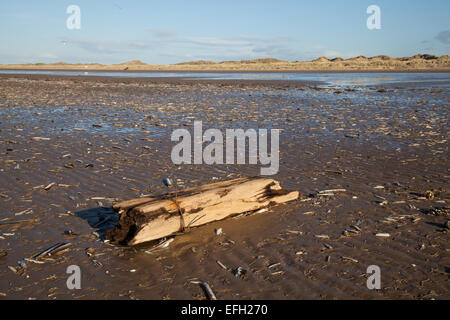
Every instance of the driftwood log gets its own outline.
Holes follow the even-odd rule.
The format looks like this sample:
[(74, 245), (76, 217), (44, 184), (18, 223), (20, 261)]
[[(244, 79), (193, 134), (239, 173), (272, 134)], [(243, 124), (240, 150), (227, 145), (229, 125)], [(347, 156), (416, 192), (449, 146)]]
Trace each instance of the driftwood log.
[(169, 193), (161, 196), (155, 197), (138, 198), (114, 204), (113, 207), (121, 216), (115, 228), (106, 232), (106, 238), (113, 243), (124, 245), (133, 245), (163, 238), (190, 227), (194, 227), (246, 212), (255, 211), (271, 205), (298, 199), (299, 191), (289, 191), (283, 190), (278, 182), (269, 178), (252, 177), (250, 178), (242, 178), (221, 182), (214, 183), (202, 186)]

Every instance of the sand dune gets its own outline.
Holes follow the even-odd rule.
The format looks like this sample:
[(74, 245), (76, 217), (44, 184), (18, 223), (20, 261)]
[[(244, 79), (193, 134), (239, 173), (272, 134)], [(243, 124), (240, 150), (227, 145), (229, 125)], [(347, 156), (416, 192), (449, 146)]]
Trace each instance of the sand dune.
[(42, 70), (46, 69), (57, 70), (93, 70), (120, 71), (124, 70), (133, 71), (244, 71), (318, 71), (326, 72), (335, 71), (444, 71), (450, 71), (450, 58), (448, 55), (438, 56), (427, 54), (418, 54), (411, 57), (407, 57), (395, 58), (384, 55), (380, 55), (372, 57), (359, 56), (347, 59), (344, 59), (339, 57), (331, 59), (323, 56), (311, 61), (294, 61), (292, 62), (280, 60), (273, 58), (268, 58), (249, 60), (216, 62), (203, 60), (179, 63), (170, 65), (153, 65), (145, 63), (139, 60), (135, 60), (118, 64), (106, 65), (97, 63), (77, 64), (73, 64), (61, 62), (46, 64), (42, 63), (28, 64), (0, 64), (0, 69), (9, 69)]

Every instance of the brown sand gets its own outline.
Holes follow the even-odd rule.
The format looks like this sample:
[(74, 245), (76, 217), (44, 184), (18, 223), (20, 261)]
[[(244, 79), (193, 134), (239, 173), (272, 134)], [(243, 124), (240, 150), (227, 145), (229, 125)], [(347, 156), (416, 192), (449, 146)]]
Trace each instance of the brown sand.
[(47, 64), (42, 63), (28, 64), (0, 64), (0, 69), (33, 70), (56, 70), (103, 71), (161, 71), (184, 72), (188, 71), (205, 72), (219, 71), (224, 72), (298, 72), (302, 71), (313, 72), (383, 72), (408, 72), (406, 71), (424, 72), (430, 71), (437, 72), (450, 72), (450, 57), (447, 55), (441, 56), (437, 56), (425, 54), (418, 54), (411, 57), (395, 58), (382, 55), (369, 58), (362, 56), (347, 59), (337, 58), (331, 60), (325, 57), (321, 57), (312, 61), (295, 61), (291, 62), (270, 58), (250, 60), (214, 62), (199, 60), (201, 61), (186, 62), (169, 65), (152, 65), (136, 60), (119, 64), (105, 65), (97, 63), (77, 64), (71, 64), (62, 62)]
[[(1, 220), (38, 219), (38, 223), (0, 226), (0, 252), (8, 252), (0, 261), (0, 298), (13, 299), (205, 299), (201, 288), (188, 281), (198, 279), (208, 283), (219, 299), (450, 299), (448, 229), (447, 230), (449, 192), (448, 127), (449, 108), (448, 87), (397, 85), (364, 88), (338, 91), (300, 82), (192, 81), (177, 79), (123, 79), (2, 75), (0, 79), (0, 188)], [(99, 241), (92, 231), (109, 228), (112, 221), (103, 223), (100, 219), (111, 216), (107, 207), (115, 200), (130, 199), (142, 193), (155, 194), (167, 191), (160, 181), (169, 176), (184, 188), (216, 181), (257, 174), (261, 166), (239, 165), (208, 166), (202, 165), (174, 166), (170, 159), (170, 132), (181, 127), (192, 129), (193, 120), (202, 120), (204, 128), (282, 128), (280, 173), (274, 176), (284, 188), (299, 190), (312, 200), (279, 206), (269, 212), (216, 222), (177, 236), (168, 248), (145, 253), (152, 245), (135, 248), (114, 247)], [(72, 242), (72, 248), (44, 264), (27, 263), (27, 269), (20, 271), (17, 262), (56, 243)], [(80, 265), (82, 272), (82, 290), (69, 291), (66, 286), (66, 267), (73, 264)], [(382, 289), (370, 291), (366, 286), (366, 270), (369, 265), (379, 265), (382, 273)], [(328, 197), (318, 196), (318, 190), (342, 188), (348, 190)], [(248, 270), (246, 278), (237, 278), (229, 271), (240, 266)], [(430, 189), (436, 195), (432, 201), (423, 196)], [(376, 233), (390, 233), (388, 238), (376, 237)], [(57, 184), (47, 191), (43, 190), (51, 181)], [(221, 227), (224, 234), (217, 236), (213, 231)], [(77, 235), (64, 235), (64, 230), (73, 230)], [(217, 260), (230, 269), (224, 271)], [(51, 138), (38, 141), (32, 137)], [(17, 275), (8, 266), (16, 267)]]

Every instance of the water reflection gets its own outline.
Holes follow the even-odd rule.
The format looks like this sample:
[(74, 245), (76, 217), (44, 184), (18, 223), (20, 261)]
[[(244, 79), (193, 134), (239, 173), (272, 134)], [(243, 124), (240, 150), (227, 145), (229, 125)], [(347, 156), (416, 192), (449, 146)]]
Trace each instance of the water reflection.
[(50, 75), (85, 76), (126, 77), (163, 78), (198, 79), (235, 80), (281, 80), (304, 81), (319, 81), (331, 86), (379, 85), (378, 84), (407, 82), (410, 83), (420, 83), (424, 84), (428, 83), (447, 85), (450, 80), (450, 73), (414, 73), (410, 72), (406, 73), (338, 73), (296, 72), (273, 73), (255, 72), (250, 72), (246, 73), (240, 72), (128, 72), (100, 71), (67, 71), (45, 70), (0, 70), (0, 74), (27, 74)]

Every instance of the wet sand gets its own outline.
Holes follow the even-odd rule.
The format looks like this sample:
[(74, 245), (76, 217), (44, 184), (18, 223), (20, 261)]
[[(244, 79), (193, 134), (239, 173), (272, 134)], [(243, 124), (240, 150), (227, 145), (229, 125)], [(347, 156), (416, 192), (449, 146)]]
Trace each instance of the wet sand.
[[(0, 204), (0, 251), (8, 254), (0, 258), (0, 299), (205, 299), (202, 289), (189, 281), (196, 279), (207, 282), (219, 299), (450, 299), (449, 231), (445, 225), (449, 218), (449, 169), (448, 150), (449, 88), (441, 84), (417, 85), (403, 84), (351, 87), (327, 87), (320, 83), (265, 81), (158, 79), (1, 75), (0, 80)], [(269, 212), (238, 217), (205, 225), (175, 238), (168, 248), (150, 251), (152, 244), (131, 248), (112, 246), (102, 242), (94, 232), (100, 234), (115, 224), (108, 207), (115, 201), (128, 199), (144, 194), (157, 194), (167, 191), (160, 181), (169, 176), (182, 187), (190, 187), (227, 179), (258, 174), (261, 165), (173, 165), (170, 158), (172, 131), (179, 128), (192, 129), (194, 120), (202, 120), (204, 130), (208, 128), (280, 128), (280, 172), (274, 176), (284, 188), (302, 191), (303, 200), (271, 208)], [(41, 265), (26, 260), (26, 268), (18, 267), (18, 262), (59, 242), (72, 242), (72, 248)], [(82, 270), (81, 290), (68, 290), (66, 267), (77, 264)], [(370, 264), (381, 267), (381, 290), (368, 290), (366, 270)], [(347, 190), (330, 196), (320, 196), (318, 191), (337, 188)], [(246, 278), (235, 277), (231, 271), (240, 266), (247, 270)], [(1, 224), (23, 219), (37, 219), (35, 223)], [(424, 197), (427, 190), (434, 192), (434, 200)], [(222, 228), (224, 234), (216, 235), (216, 228)], [(377, 233), (388, 233), (390, 237), (378, 237)], [(64, 235), (70, 229), (76, 235)], [(45, 186), (56, 183), (46, 192)]]

